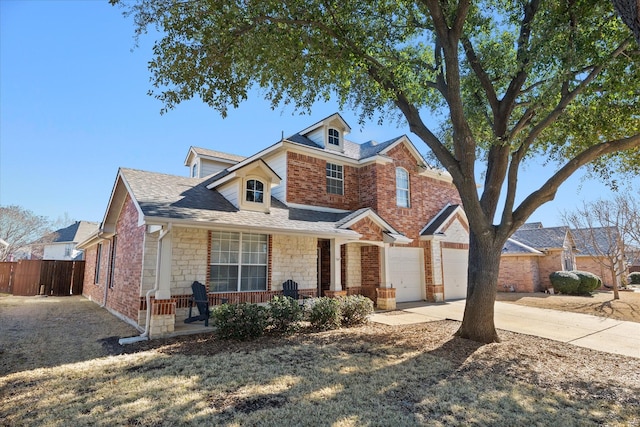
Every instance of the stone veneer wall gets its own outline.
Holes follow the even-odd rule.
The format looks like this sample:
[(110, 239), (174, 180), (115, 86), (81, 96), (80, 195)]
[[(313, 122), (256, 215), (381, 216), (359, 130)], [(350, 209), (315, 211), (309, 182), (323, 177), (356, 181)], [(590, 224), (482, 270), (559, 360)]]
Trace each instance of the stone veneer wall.
[(345, 259), (344, 263), (345, 267), (345, 280), (343, 283), (343, 289), (362, 287), (361, 247), (360, 244), (344, 244), (345, 252)]
[(316, 237), (273, 235), (272, 238), (272, 290), (282, 290), (282, 283), (289, 279), (291, 279), (298, 283), (300, 289), (317, 289), (317, 241)]

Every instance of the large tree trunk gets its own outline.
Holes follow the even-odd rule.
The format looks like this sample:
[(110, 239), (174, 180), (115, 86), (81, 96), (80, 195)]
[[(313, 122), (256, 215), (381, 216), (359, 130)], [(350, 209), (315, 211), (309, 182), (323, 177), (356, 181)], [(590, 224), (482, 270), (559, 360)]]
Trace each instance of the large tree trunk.
[(470, 236), (469, 263), (467, 297), (462, 325), (455, 335), (483, 343), (491, 343), (500, 341), (495, 328), (494, 319), (494, 306), (497, 288), (501, 251), (503, 243), (495, 242), (493, 236), (486, 236), (479, 238), (471, 231)]

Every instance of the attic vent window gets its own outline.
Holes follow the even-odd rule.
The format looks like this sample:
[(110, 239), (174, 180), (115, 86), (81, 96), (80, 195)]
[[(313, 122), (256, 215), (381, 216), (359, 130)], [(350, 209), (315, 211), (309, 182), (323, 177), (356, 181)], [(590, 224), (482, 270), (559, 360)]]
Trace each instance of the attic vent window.
[(328, 131), (328, 144), (331, 145), (336, 146), (340, 146), (340, 134), (338, 130), (331, 128)]
[(252, 179), (247, 181), (246, 190), (246, 201), (250, 202), (259, 203), (263, 203), (264, 195), (264, 184), (258, 180)]

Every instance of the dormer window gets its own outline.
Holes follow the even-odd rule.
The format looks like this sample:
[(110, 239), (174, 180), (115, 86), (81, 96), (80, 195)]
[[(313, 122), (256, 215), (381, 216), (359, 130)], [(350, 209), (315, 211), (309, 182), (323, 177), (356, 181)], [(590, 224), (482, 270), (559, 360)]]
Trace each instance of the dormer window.
[(337, 129), (331, 128), (328, 131), (328, 144), (331, 146), (340, 147), (340, 133)]
[(192, 170), (191, 177), (197, 177), (197, 163), (194, 163), (192, 166)]
[(246, 188), (246, 201), (249, 202), (259, 203), (263, 203), (264, 199), (264, 184), (260, 181), (255, 179), (251, 179), (247, 181)]

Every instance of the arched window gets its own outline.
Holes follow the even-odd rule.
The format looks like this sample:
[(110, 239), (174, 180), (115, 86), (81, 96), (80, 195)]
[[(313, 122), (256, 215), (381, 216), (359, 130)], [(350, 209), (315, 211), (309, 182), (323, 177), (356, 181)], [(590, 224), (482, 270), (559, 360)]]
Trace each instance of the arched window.
[(408, 173), (405, 169), (401, 168), (396, 168), (396, 183), (397, 205), (401, 207), (410, 207), (409, 177)]
[(246, 201), (250, 202), (259, 203), (263, 203), (264, 195), (264, 184), (260, 181), (255, 179), (251, 179), (247, 181), (246, 188)]
[(328, 144), (336, 146), (340, 146), (340, 135), (339, 131), (331, 127), (328, 131)]

